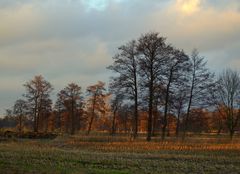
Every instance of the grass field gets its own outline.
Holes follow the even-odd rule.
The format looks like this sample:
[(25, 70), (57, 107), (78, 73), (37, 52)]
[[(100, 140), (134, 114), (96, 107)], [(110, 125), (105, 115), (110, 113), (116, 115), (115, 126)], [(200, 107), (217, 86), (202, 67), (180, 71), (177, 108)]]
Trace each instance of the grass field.
[(217, 137), (209, 135), (199, 136), (193, 136), (189, 138), (184, 142), (179, 141), (173, 138), (169, 139), (165, 142), (161, 142), (157, 140), (150, 142), (146, 142), (140, 138), (136, 141), (131, 141), (126, 137), (111, 137), (102, 135), (85, 137), (84, 135), (72, 136), (62, 136), (52, 140), (40, 140), (16, 139), (2, 140), (0, 143), (0, 173), (7, 174), (21, 174), (25, 173), (44, 174), (93, 174), (97, 173), (104, 174), (126, 174), (130, 173), (143, 174), (163, 174), (167, 173), (176, 174), (190, 173), (205, 174), (212, 173), (221, 174), (235, 174), (240, 173), (240, 138), (236, 137), (231, 143), (227, 137)]

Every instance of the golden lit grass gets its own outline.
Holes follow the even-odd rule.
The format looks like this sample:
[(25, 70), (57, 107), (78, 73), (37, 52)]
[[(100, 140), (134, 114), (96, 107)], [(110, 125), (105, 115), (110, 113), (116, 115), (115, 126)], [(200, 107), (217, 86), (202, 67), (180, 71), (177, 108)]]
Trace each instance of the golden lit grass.
[(65, 136), (59, 137), (54, 140), (12, 140), (0, 142), (0, 173), (5, 173), (9, 174), (16, 173), (55, 174), (99, 173), (114, 174), (128, 174), (132, 173), (147, 174), (176, 173), (174, 174), (195, 173), (239, 173), (240, 169), (240, 145), (238, 137), (232, 142), (225, 138), (205, 137), (194, 137), (188, 138), (186, 142), (179, 141), (173, 138), (169, 139), (165, 142), (156, 142), (160, 140), (153, 142), (146, 142), (141, 137), (136, 141), (131, 141), (126, 137), (111, 137), (103, 135), (91, 136), (77, 135), (79, 136)]
[(110, 137), (88, 136), (75, 136), (73, 137), (62, 138), (60, 137), (52, 142), (53, 145), (59, 147), (71, 148), (76, 149), (80, 149), (97, 150), (109, 152), (119, 151), (124, 152), (151, 152), (163, 150), (174, 150), (178, 151), (199, 150), (215, 151), (220, 150), (240, 150), (240, 138), (235, 138), (232, 142), (227, 138), (220, 138), (212, 137), (214, 138), (204, 137), (200, 138), (194, 137), (189, 138), (182, 142), (181, 139), (176, 139), (172, 138), (165, 141), (156, 140), (152, 142), (147, 142), (143, 139), (138, 139), (135, 141), (130, 140), (125, 137)]
[(140, 142), (123, 142), (103, 143), (86, 143), (82, 142), (78, 143), (73, 142), (69, 142), (67, 146), (71, 147), (85, 148), (95, 150), (99, 150), (108, 152), (109, 151), (134, 152), (151, 152), (163, 150), (176, 150), (180, 151), (191, 150), (206, 150), (210, 151), (221, 150), (240, 150), (240, 144), (210, 144), (212, 145), (206, 144), (201, 144), (195, 145), (197, 144), (179, 143), (160, 143), (152, 142), (148, 143)]

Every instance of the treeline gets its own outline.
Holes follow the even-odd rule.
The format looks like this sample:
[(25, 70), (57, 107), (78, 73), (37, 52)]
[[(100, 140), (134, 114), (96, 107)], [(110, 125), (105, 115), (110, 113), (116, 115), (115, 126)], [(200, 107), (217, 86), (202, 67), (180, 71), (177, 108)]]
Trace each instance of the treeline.
[(97, 84), (87, 87), (86, 95), (83, 95), (81, 88), (78, 84), (73, 83), (69, 84), (57, 94), (57, 100), (54, 105), (50, 97), (53, 90), (52, 84), (44, 79), (42, 76), (36, 76), (31, 80), (24, 84), (26, 91), (22, 99), (17, 100), (12, 109), (7, 111), (7, 117), (0, 121), (1, 125), (4, 119), (15, 118), (15, 125), (20, 133), (23, 131), (23, 127), (27, 127), (32, 128), (34, 132), (44, 131), (47, 132), (55, 131), (73, 134), (80, 130), (85, 131), (88, 135), (92, 129), (96, 130), (107, 131), (114, 135), (118, 132), (130, 132), (135, 139), (138, 135), (139, 131), (147, 133), (147, 141), (150, 141), (153, 135), (161, 134), (162, 141), (172, 132), (178, 137), (181, 135), (184, 140), (188, 132), (215, 131), (219, 133), (228, 131), (232, 139), (235, 132), (239, 130), (240, 108), (240, 76), (238, 72), (230, 69), (224, 70), (220, 75), (216, 76), (207, 68), (207, 63), (204, 58), (200, 56), (197, 50), (193, 50), (191, 55), (187, 55), (184, 51), (176, 48), (172, 45), (166, 42), (166, 38), (162, 37), (157, 33), (152, 32), (143, 35), (136, 40), (133, 40), (118, 48), (118, 52), (113, 58), (114, 63), (107, 68), (113, 72), (114, 76), (111, 78), (108, 92), (105, 88), (105, 83), (99, 81)]
[(106, 91), (105, 87), (105, 83), (99, 81), (97, 84), (87, 87), (87, 94), (84, 100), (83, 94), (81, 88), (78, 84), (74, 83), (70, 83), (63, 89), (58, 92), (57, 97), (55, 105), (50, 97), (53, 90), (52, 84), (46, 80), (40, 75), (39, 75), (24, 84), (26, 91), (23, 95), (23, 98), (17, 100), (12, 108), (7, 110), (6, 117), (2, 120), (5, 120), (5, 124), (15, 126), (17, 127), (19, 132), (22, 133), (24, 127), (27, 127), (35, 132), (50, 132), (54, 131), (65, 132), (70, 134), (74, 134), (82, 128), (87, 128), (87, 134), (89, 134), (92, 128), (95, 117), (98, 118), (110, 111), (108, 109), (107, 99), (109, 98), (109, 94)]

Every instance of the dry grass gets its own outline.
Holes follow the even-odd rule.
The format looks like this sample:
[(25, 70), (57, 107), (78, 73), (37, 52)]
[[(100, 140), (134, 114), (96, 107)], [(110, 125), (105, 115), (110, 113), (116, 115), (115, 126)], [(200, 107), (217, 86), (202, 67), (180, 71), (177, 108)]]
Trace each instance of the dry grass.
[(209, 136), (197, 137), (192, 137), (183, 142), (177, 140), (173, 138), (169, 139), (165, 142), (161, 142), (157, 140), (154, 142), (146, 142), (141, 137), (136, 141), (129, 141), (128, 137), (110, 137), (105, 135), (91, 136), (77, 135), (79, 136), (63, 136), (59, 137), (54, 140), (11, 140), (0, 143), (0, 173), (21, 173), (50, 174), (54, 173), (58, 174), (97, 173), (122, 174), (133, 173), (146, 174), (177, 173), (175, 174), (192, 173), (239, 173), (240, 169), (240, 147), (239, 138), (236, 138), (232, 143), (226, 137), (213, 137)]
[(147, 142), (142, 138), (138, 138), (137, 140), (133, 141), (126, 137), (95, 136), (86, 136), (80, 135), (82, 136), (60, 137), (52, 141), (52, 145), (58, 147), (63, 147), (67, 148), (80, 149), (97, 150), (109, 152), (109, 151), (114, 152), (114, 151), (125, 152), (151, 152), (163, 150), (187, 151), (192, 150), (205, 150), (209, 151), (228, 150), (235, 150), (240, 151), (240, 137), (236, 137), (232, 142), (228, 137), (206, 137), (208, 136), (200, 137), (191, 137), (183, 141), (180, 139), (171, 138), (165, 141), (161, 141), (157, 139), (152, 142)]

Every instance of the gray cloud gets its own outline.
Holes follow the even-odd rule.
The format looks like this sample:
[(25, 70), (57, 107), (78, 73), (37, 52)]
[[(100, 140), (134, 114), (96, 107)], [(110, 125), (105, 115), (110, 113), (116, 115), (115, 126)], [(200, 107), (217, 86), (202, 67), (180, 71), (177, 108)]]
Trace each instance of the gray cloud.
[(226, 66), (233, 67), (240, 65), (239, 49), (240, 43), (240, 14), (239, 10), (240, 4), (237, 0), (222, 0), (221, 2), (216, 0), (165, 0), (161, 1), (153, 0), (80, 0), (64, 0), (60, 1), (56, 0), (0, 0), (0, 18), (1, 22), (0, 31), (0, 78), (1, 82), (0, 91), (0, 114), (3, 114), (4, 110), (12, 104), (24, 91), (22, 84), (37, 74), (41, 74), (49, 80), (55, 86), (55, 94), (68, 83), (72, 82), (76, 82), (85, 88), (86, 86), (94, 83), (98, 80), (107, 81), (111, 73), (105, 69), (112, 62), (111, 57), (117, 52), (117, 47), (132, 39), (136, 39), (143, 33), (151, 31), (158, 31), (162, 36), (169, 37), (167, 41), (180, 48), (184, 49), (189, 53), (194, 48), (198, 48), (201, 54), (207, 58), (210, 68), (216, 71)]

